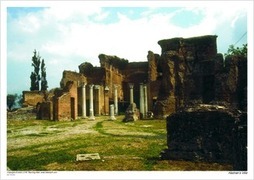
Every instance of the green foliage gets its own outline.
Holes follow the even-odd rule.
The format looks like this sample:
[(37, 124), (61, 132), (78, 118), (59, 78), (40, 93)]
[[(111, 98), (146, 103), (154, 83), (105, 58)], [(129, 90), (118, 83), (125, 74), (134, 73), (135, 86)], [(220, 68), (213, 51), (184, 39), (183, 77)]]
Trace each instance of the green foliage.
[(9, 110), (13, 109), (12, 108), (15, 104), (16, 100), (18, 96), (17, 94), (8, 94), (7, 97), (7, 105)]
[(22, 106), (23, 102), (23, 97), (22, 95), (14, 94), (8, 94), (7, 97), (7, 106), (9, 110), (12, 110), (13, 108), (13, 106)]
[(35, 49), (34, 51), (34, 56), (32, 58), (32, 66), (34, 67), (34, 71), (32, 72), (30, 77), (31, 81), (31, 85), (30, 89), (31, 91), (38, 90), (39, 90), (39, 86), (40, 76), (39, 72), (40, 68), (40, 62), (41, 64), (40, 59), (41, 58), (37, 53)]
[(230, 45), (228, 49), (227, 53), (225, 53), (225, 56), (230, 56), (228, 55), (236, 56), (240, 56), (247, 57), (247, 44), (243, 44), (243, 46), (241, 47), (235, 47), (234, 45)]
[[(32, 58), (32, 66), (34, 67), (34, 71), (32, 72), (31, 73), (30, 77), (31, 81), (31, 85), (30, 89), (31, 91), (38, 90), (40, 89), (40, 82), (41, 80), (41, 90), (47, 90), (47, 85), (46, 74), (46, 70), (45, 66), (44, 59), (42, 59), (42, 64), (41, 62), (41, 58), (37, 52), (38, 51), (34, 50), (34, 56)], [(40, 73), (40, 68), (41, 70), (41, 76)]]
[(43, 91), (47, 90), (48, 87), (46, 77), (46, 69), (44, 59), (42, 59), (41, 68), (41, 90)]

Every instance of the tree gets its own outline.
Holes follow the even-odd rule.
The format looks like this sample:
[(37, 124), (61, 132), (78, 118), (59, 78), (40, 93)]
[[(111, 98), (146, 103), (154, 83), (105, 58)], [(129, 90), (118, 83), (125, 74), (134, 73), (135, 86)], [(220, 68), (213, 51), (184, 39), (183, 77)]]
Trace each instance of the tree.
[[(32, 66), (34, 67), (34, 71), (32, 72), (31, 73), (30, 77), (31, 81), (31, 85), (30, 90), (32, 91), (36, 90), (40, 90), (40, 80), (41, 82), (41, 89), (42, 91), (47, 90), (48, 87), (46, 77), (46, 69), (44, 60), (43, 58), (41, 63), (41, 58), (37, 52), (38, 51), (34, 50), (34, 56), (32, 58)], [(40, 72), (41, 69), (41, 74)]]
[(17, 97), (18, 97), (17, 94), (8, 94), (7, 97), (7, 105), (9, 110), (11, 110), (14, 105), (15, 105)]
[(247, 57), (247, 44), (243, 44), (243, 47), (236, 47), (236, 49), (234, 45), (230, 45), (228, 49), (227, 53), (225, 53), (225, 56), (231, 55), (236, 56), (240, 56)]
[(32, 58), (32, 65), (34, 68), (34, 72), (32, 72), (30, 77), (31, 81), (31, 85), (30, 89), (31, 91), (38, 90), (39, 90), (39, 86), (40, 76), (39, 72), (40, 70), (40, 56), (38, 55), (37, 54), (36, 50), (34, 50), (34, 56)]
[(47, 90), (48, 87), (46, 77), (46, 69), (44, 61), (44, 59), (42, 59), (41, 68), (41, 90), (43, 91)]

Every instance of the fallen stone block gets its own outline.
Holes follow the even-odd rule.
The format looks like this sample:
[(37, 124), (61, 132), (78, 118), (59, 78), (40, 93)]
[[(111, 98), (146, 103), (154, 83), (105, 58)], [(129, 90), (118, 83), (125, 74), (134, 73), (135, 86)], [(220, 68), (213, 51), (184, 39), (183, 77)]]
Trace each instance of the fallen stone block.
[(76, 161), (83, 161), (96, 160), (100, 160), (101, 159), (98, 153), (94, 153), (90, 154), (77, 154)]

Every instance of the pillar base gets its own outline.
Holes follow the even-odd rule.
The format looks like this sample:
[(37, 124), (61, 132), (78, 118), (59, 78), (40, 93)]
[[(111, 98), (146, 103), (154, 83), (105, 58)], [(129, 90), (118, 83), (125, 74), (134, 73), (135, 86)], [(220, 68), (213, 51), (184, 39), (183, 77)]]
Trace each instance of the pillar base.
[(116, 117), (112, 116), (111, 115), (110, 120), (116, 120)]
[(89, 120), (95, 120), (95, 116), (91, 116), (90, 115)]

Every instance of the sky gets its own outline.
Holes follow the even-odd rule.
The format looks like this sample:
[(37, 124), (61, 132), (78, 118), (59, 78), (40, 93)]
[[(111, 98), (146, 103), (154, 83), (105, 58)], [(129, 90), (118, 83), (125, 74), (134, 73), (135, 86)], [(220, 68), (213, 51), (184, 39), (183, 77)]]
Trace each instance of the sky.
[(98, 54), (116, 55), (121, 58), (127, 59), (131, 62), (138, 61), (147, 61), (147, 55), (149, 50), (159, 54), (161, 53), (161, 49), (158, 43), (159, 40), (180, 37), (186, 38), (190, 37), (206, 35), (217, 35), (217, 45), (218, 53), (226, 53), (229, 45), (241, 46), (247, 42), (248, 33), (247, 30), (247, 12), (246, 5), (219, 4), (199, 5), (198, 3), (188, 5), (188, 3), (177, 5), (170, 3), (153, 6), (153, 4), (138, 5), (132, 4), (117, 5), (88, 3), (75, 6), (75, 3), (64, 5), (51, 5), (16, 6), (14, 5), (7, 7), (6, 23), (7, 29), (7, 64), (7, 93), (11, 94), (15, 93), (20, 94), (25, 90), (30, 90), (30, 75), (33, 70), (31, 58), (32, 59), (34, 49), (38, 51), (41, 58), (45, 60), (49, 89), (55, 88), (60, 86), (60, 81), (64, 70), (69, 70), (78, 72), (78, 66), (84, 62), (90, 62), (95, 66), (99, 66)]

